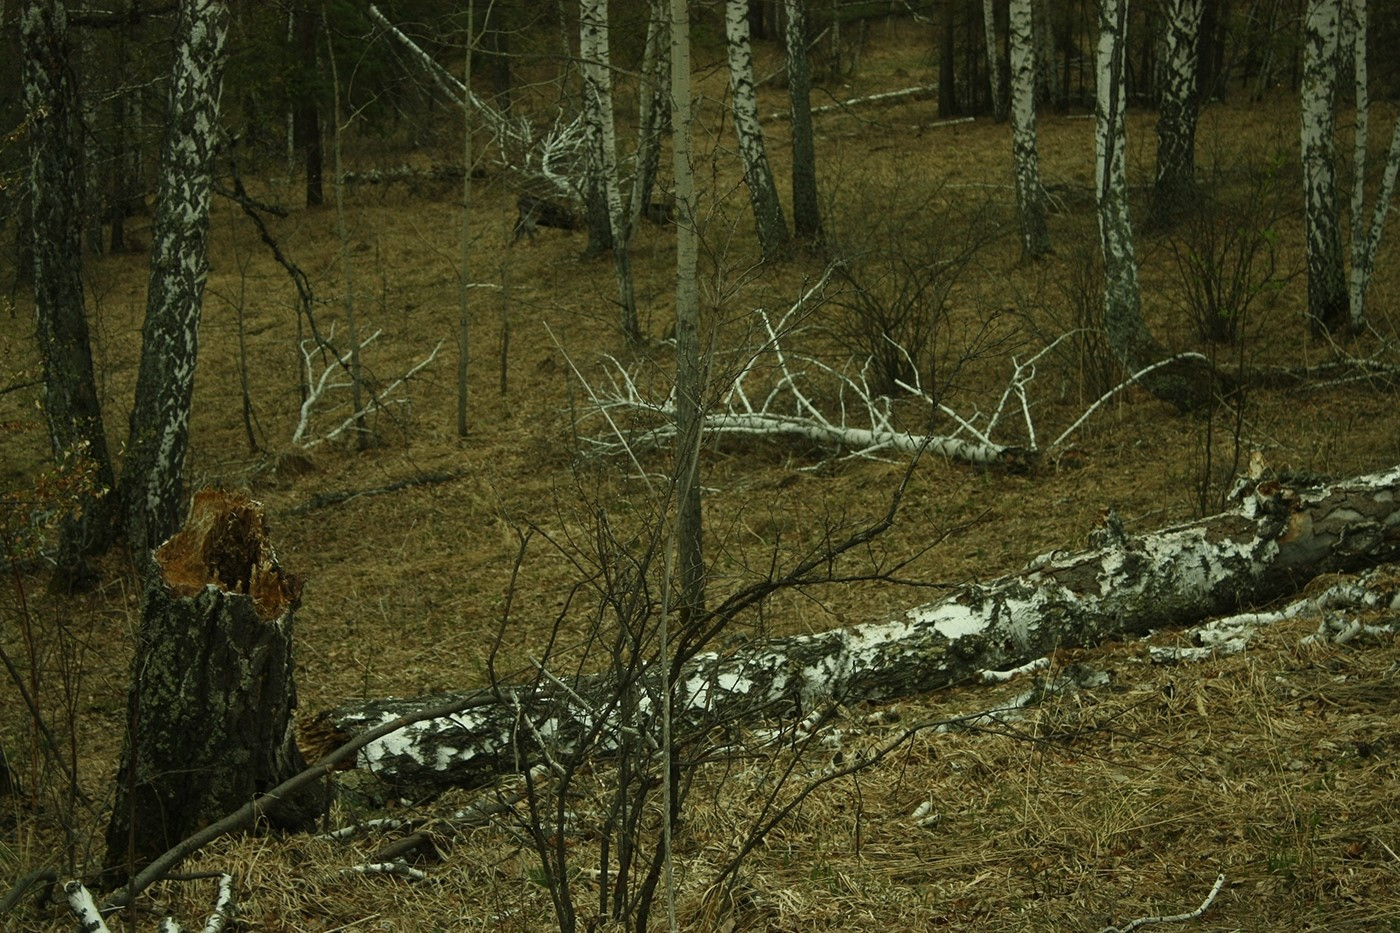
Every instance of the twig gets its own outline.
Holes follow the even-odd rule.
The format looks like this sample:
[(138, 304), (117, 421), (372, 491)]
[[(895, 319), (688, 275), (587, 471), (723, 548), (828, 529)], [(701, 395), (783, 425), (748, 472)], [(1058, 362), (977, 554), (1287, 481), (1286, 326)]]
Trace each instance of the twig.
[(1203, 915), (1209, 908), (1225, 883), (1226, 875), (1222, 870), (1218, 875), (1212, 888), (1204, 900), (1195, 910), (1185, 913), (1167, 916), (1147, 916), (1136, 919), (1121, 927), (1110, 926), (1104, 928), (1099, 933), (1127, 933), (1131, 931), (1150, 924), (1179, 923), (1197, 919)]

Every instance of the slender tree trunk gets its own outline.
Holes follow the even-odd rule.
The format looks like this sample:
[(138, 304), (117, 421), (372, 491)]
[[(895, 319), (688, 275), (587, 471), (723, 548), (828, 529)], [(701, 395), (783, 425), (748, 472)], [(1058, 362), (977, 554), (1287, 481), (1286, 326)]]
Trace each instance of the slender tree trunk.
[(367, 448), (368, 438), (361, 413), (365, 411), (361, 356), (361, 343), (358, 339), (358, 324), (350, 241), (344, 195), (345, 183), (342, 142), (342, 112), (338, 68), (325, 5), (322, 6), (322, 20), (332, 87), (331, 129), (336, 225), (339, 242), (347, 337), (349, 348), (352, 405), (356, 420), (354, 429), (357, 447), (362, 450)]
[(1037, 60), (1039, 75), (1038, 81), (1044, 95), (1041, 99), (1056, 106), (1062, 106), (1065, 92), (1061, 74), (1056, 61), (1055, 26), (1048, 0), (1033, 0), (1033, 16), (1032, 33), (1035, 39)]
[[(456, 424), (458, 437), (466, 437), (468, 433), (468, 380), (469, 320), (468, 316), (470, 287), (471, 195), (473, 160), (472, 117), (473, 109), (469, 93), (464, 96), (463, 117), (463, 160), (464, 172), (462, 196), (462, 223), (459, 264), (457, 399)], [(470, 88), (474, 40), (474, 0), (468, 0), (463, 75), (464, 86)]]
[[(580, 0), (580, 54), (583, 83), (583, 112), (588, 135), (588, 172), (591, 204), (590, 213), (601, 219), (604, 213), (608, 248), (612, 251), (621, 312), (621, 329), (630, 342), (640, 341), (641, 335), (634, 295), (627, 244), (624, 237), (624, 220), (617, 176), (616, 141), (610, 63), (609, 38), (610, 30), (607, 0)], [(600, 224), (590, 222), (590, 240), (594, 239), (594, 230)], [(591, 253), (602, 244), (590, 244)]]
[(21, 36), (24, 64), (24, 100), (30, 125), (32, 218), (36, 327), (43, 374), (45, 413), (52, 453), (57, 462), (91, 473), (72, 511), (62, 520), (55, 583), (68, 591), (87, 582), (86, 557), (109, 546), (115, 530), (110, 491), (115, 483), (102, 420), (85, 314), (77, 149), (77, 96), (69, 69), (66, 8), (60, 0), (28, 0), (21, 10)]
[(680, 604), (683, 618), (693, 618), (704, 609), (705, 592), (699, 455), (703, 422), (702, 399), (704, 380), (698, 333), (698, 290), (697, 281), (698, 237), (692, 152), (689, 23), (685, 0), (671, 0), (671, 117), (677, 241), (676, 316), (677, 385), (676, 390), (677, 431), (676, 444), (677, 546), (680, 577)]
[(823, 238), (816, 175), (814, 133), (810, 102), (811, 82), (810, 60), (807, 51), (806, 0), (785, 0), (787, 22), (784, 35), (791, 111), (793, 218), (796, 237), (810, 242), (818, 242)]
[(1198, 111), (1196, 87), (1199, 37), (1203, 0), (1170, 0), (1166, 5), (1164, 40), (1164, 78), (1159, 109), (1156, 173), (1149, 214), (1153, 225), (1168, 225), (1189, 201), (1195, 184), (1195, 140)]
[(635, 170), (625, 238), (629, 243), (650, 203), (660, 163), (661, 141), (669, 111), (669, 71), (668, 24), (670, 15), (665, 0), (649, 0), (649, 13), (639, 91), (638, 143), (635, 158)]
[[(1128, 204), (1126, 170), (1125, 94), (1123, 56), (1126, 46), (1127, 0), (1101, 0), (1099, 18), (1099, 35), (1096, 60), (1096, 188), (1105, 280), (1105, 324), (1109, 342), (1129, 372), (1136, 372), (1168, 356), (1149, 331), (1142, 315), (1136, 257)], [(1156, 396), (1184, 410), (1198, 407), (1209, 401), (1211, 389), (1210, 372), (1202, 372), (1197, 362), (1162, 367), (1143, 379), (1143, 384)]]
[(748, 189), (763, 257), (767, 261), (781, 258), (787, 251), (789, 235), (767, 154), (762, 128), (759, 122), (747, 12), (747, 0), (726, 0), (726, 31), (729, 69), (729, 83), (740, 152), (744, 167), (744, 178)]
[(959, 115), (960, 111), (956, 89), (956, 38), (955, 29), (956, 17), (955, 6), (958, 0), (942, 0), (940, 27), (939, 86), (939, 115), (943, 120)]
[(983, 0), (982, 5), (984, 32), (988, 64), (988, 77), (994, 117), (999, 122), (1004, 121), (1008, 116), (1007, 93), (999, 43), (997, 37), (995, 0)]
[(1373, 210), (1374, 215), (1368, 227), (1365, 205), (1367, 153), (1369, 138), (1368, 20), (1366, 0), (1346, 0), (1345, 10), (1354, 66), (1355, 96), (1354, 165), (1350, 215), (1351, 225), (1351, 264), (1349, 282), (1349, 331), (1354, 334), (1364, 331), (1366, 324), (1365, 302), (1370, 279), (1395, 179), (1395, 164), (1400, 155), (1400, 121), (1396, 122), (1382, 186)]
[(1037, 67), (1033, 25), (1032, 0), (1010, 0), (1010, 36), (1012, 77), (1011, 96), (1011, 117), (1013, 136), (1013, 159), (1023, 252), (1024, 257), (1037, 258), (1051, 251), (1046, 218), (1046, 203), (1038, 167), (1035, 96)]
[(178, 526), (198, 342), (198, 329), (208, 265), (207, 249), (212, 157), (217, 134), (228, 7), (222, 0), (192, 0), (181, 5), (177, 17), (174, 63), (169, 81), (167, 123), (153, 236), (150, 278), (140, 366), (121, 485), (128, 539), (138, 556), (167, 538)]
[[(323, 176), (324, 172), (324, 156), (320, 110), (310, 90), (304, 87), (299, 91), (301, 98), (294, 111), (294, 135), (296, 143), (304, 149), (306, 206), (311, 207), (324, 204)], [(319, 54), (316, 41), (316, 19), (312, 11), (304, 2), (299, 2), (294, 13), (295, 44), (300, 55), (302, 72), (309, 75), (315, 72)]]
[(1314, 334), (1334, 328), (1347, 319), (1348, 313), (1339, 221), (1334, 138), (1335, 121), (1334, 106), (1337, 85), (1339, 36), (1340, 31), (1339, 0), (1309, 0), (1305, 19), (1301, 133), (1301, 150), (1304, 174), (1304, 215), (1306, 235), (1309, 315)]

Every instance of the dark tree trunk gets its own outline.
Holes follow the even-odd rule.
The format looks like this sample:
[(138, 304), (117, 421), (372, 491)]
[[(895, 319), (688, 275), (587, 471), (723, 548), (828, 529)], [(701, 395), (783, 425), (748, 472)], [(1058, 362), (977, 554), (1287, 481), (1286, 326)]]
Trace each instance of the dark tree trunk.
[[(310, 208), (324, 204), (324, 154), (319, 106), (315, 98), (308, 91), (303, 91), (301, 100), (294, 109), (293, 130), (294, 145), (302, 149), (304, 154), (306, 205)], [(316, 24), (320, 20), (310, 8), (303, 6), (297, 9), (294, 18), (294, 42), (300, 54), (304, 73), (314, 73), (319, 56)]]
[(1203, 0), (1170, 0), (1165, 9), (1165, 73), (1161, 93), (1157, 131), (1156, 175), (1149, 212), (1149, 222), (1156, 227), (1167, 227), (1189, 204), (1195, 183), (1195, 146), (1198, 109), (1197, 102), (1198, 47)]
[[(117, 779), (115, 806), (107, 831), (105, 868), (112, 883), (119, 883), (198, 829), (221, 818), (307, 767), (296, 742), (293, 714), (296, 704), (293, 650), (293, 616), (299, 602), (302, 582), (279, 567), (272, 550), (261, 505), (246, 498), (205, 490), (197, 495), (188, 524), (156, 552), (148, 577), (129, 695), (127, 735)], [(325, 806), (324, 785), (312, 783), (305, 791), (279, 802), (267, 813), (272, 825), (290, 830), (310, 829)]]
[(945, 119), (959, 115), (960, 111), (956, 89), (956, 51), (955, 8), (956, 0), (943, 0), (941, 15), (939, 71), (939, 116)]
[(127, 536), (139, 561), (146, 550), (158, 545), (178, 527), (190, 410), (198, 348), (198, 328), (208, 265), (207, 245), (212, 161), (216, 141), (228, 8), (224, 0), (193, 0), (181, 5), (177, 19), (174, 62), (169, 81), (167, 120), (151, 254), (147, 309), (143, 330), (142, 353), (122, 480), (122, 498)]
[(22, 10), (25, 103), (31, 125), (31, 191), (33, 207), (34, 291), (38, 342), (43, 370), (45, 411), (53, 456), (59, 464), (90, 473), (72, 510), (62, 522), (55, 583), (64, 590), (82, 585), (88, 576), (86, 557), (107, 548), (114, 535), (114, 512), (108, 492), (115, 484), (105, 437), (89, 341), (82, 270), (77, 97), (70, 70), (66, 12), (62, 1), (30, 0)]
[[(957, 588), (943, 598), (882, 621), (748, 644), (733, 655), (698, 655), (675, 677), (674, 718), (689, 725), (728, 724), (803, 715), (827, 699), (849, 704), (917, 694), (975, 680), (982, 670), (1005, 670), (1064, 648), (1088, 646), (1163, 629), (1193, 625), (1212, 616), (1237, 612), (1297, 593), (1319, 573), (1353, 571), (1400, 557), (1400, 469), (1318, 487), (1292, 489), (1275, 481), (1260, 482), (1229, 512), (1148, 535), (1125, 535), (1110, 523), (1092, 533), (1088, 550), (1053, 551), (1014, 574)], [(581, 677), (567, 688), (558, 680), (542, 680), (536, 687), (498, 690), (499, 701), (447, 718), (422, 722), (361, 749), (359, 763), (402, 791), (416, 792), (483, 783), (541, 760), (536, 739), (548, 733), (553, 760), (565, 760), (585, 735), (609, 750), (599, 735), (616, 736), (617, 685), (605, 676)], [(445, 704), (451, 696), (359, 701), (321, 715), (315, 731), (332, 744), (356, 736), (400, 715)]]
[(816, 175), (814, 135), (810, 96), (811, 86), (810, 61), (807, 53), (806, 0), (786, 0), (787, 17), (785, 39), (791, 113), (793, 218), (796, 237), (811, 242), (821, 241), (822, 231)]

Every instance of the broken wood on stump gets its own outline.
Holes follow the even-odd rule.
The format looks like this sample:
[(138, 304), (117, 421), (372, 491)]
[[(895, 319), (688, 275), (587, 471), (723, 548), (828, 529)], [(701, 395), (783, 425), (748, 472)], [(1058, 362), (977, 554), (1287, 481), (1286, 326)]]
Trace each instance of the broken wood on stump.
[[(1400, 468), (1323, 486), (1296, 489), (1271, 480), (1241, 492), (1239, 504), (1228, 512), (1149, 534), (1126, 535), (1111, 526), (1095, 533), (1091, 549), (1057, 551), (1037, 558), (1022, 571), (983, 583), (963, 585), (938, 602), (918, 606), (884, 621), (748, 644), (740, 653), (698, 655), (675, 680), (675, 720), (715, 724), (798, 715), (829, 699), (852, 702), (916, 694), (974, 680), (981, 670), (1005, 670), (1064, 647), (1091, 646), (1111, 639), (1188, 625), (1296, 593), (1318, 573), (1350, 571), (1400, 558)], [(543, 759), (538, 740), (547, 737), (549, 758), (561, 760), (586, 750), (606, 752), (620, 731), (616, 685), (603, 676), (584, 676), (570, 682), (545, 679), (529, 687), (500, 688), (500, 703), (414, 724), (363, 747), (357, 760), (403, 794), (420, 794), (455, 785), (478, 785)], [(321, 714), (317, 720), (328, 748), (410, 712), (449, 701), (451, 694), (411, 699), (367, 699)]]
[[(279, 567), (270, 544), (262, 505), (241, 495), (206, 489), (196, 495), (188, 523), (154, 553), (148, 574), (129, 695), (128, 730), (117, 780), (115, 808), (108, 828), (105, 867), (109, 880), (118, 883), (181, 840), (307, 767), (296, 742), (293, 715), (296, 703), (293, 654), (293, 620), (303, 581)], [(325, 789), (319, 784), (268, 809), (270, 823), (285, 829), (311, 828), (325, 807)]]

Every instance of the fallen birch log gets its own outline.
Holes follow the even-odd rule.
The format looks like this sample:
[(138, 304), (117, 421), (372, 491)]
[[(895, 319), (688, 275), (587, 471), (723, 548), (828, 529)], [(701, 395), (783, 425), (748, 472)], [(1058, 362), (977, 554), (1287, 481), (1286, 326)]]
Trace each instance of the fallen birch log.
[[(723, 723), (800, 714), (826, 700), (882, 700), (975, 680), (982, 670), (1005, 670), (1063, 647), (1095, 645), (1106, 640), (1194, 624), (1214, 615), (1234, 613), (1295, 593), (1318, 573), (1350, 571), (1400, 557), (1399, 468), (1314, 488), (1294, 488), (1270, 480), (1246, 489), (1230, 512), (1148, 534), (1124, 536), (1111, 521), (1092, 535), (1093, 548), (1044, 554), (1019, 572), (992, 581), (963, 585), (947, 596), (880, 622), (750, 644), (735, 654), (698, 654), (675, 679), (675, 717), (693, 723)], [(528, 688), (502, 688), (499, 702), (449, 717), (422, 721), (364, 746), (357, 761), (406, 794), (473, 784), (587, 747), (605, 752), (619, 731), (617, 689), (603, 678), (582, 677), (568, 684), (550, 675)], [(334, 743), (446, 698), (359, 700), (320, 715), (315, 730)], [(648, 709), (645, 695), (637, 706), (644, 716)], [(634, 720), (628, 729), (650, 728)]]

